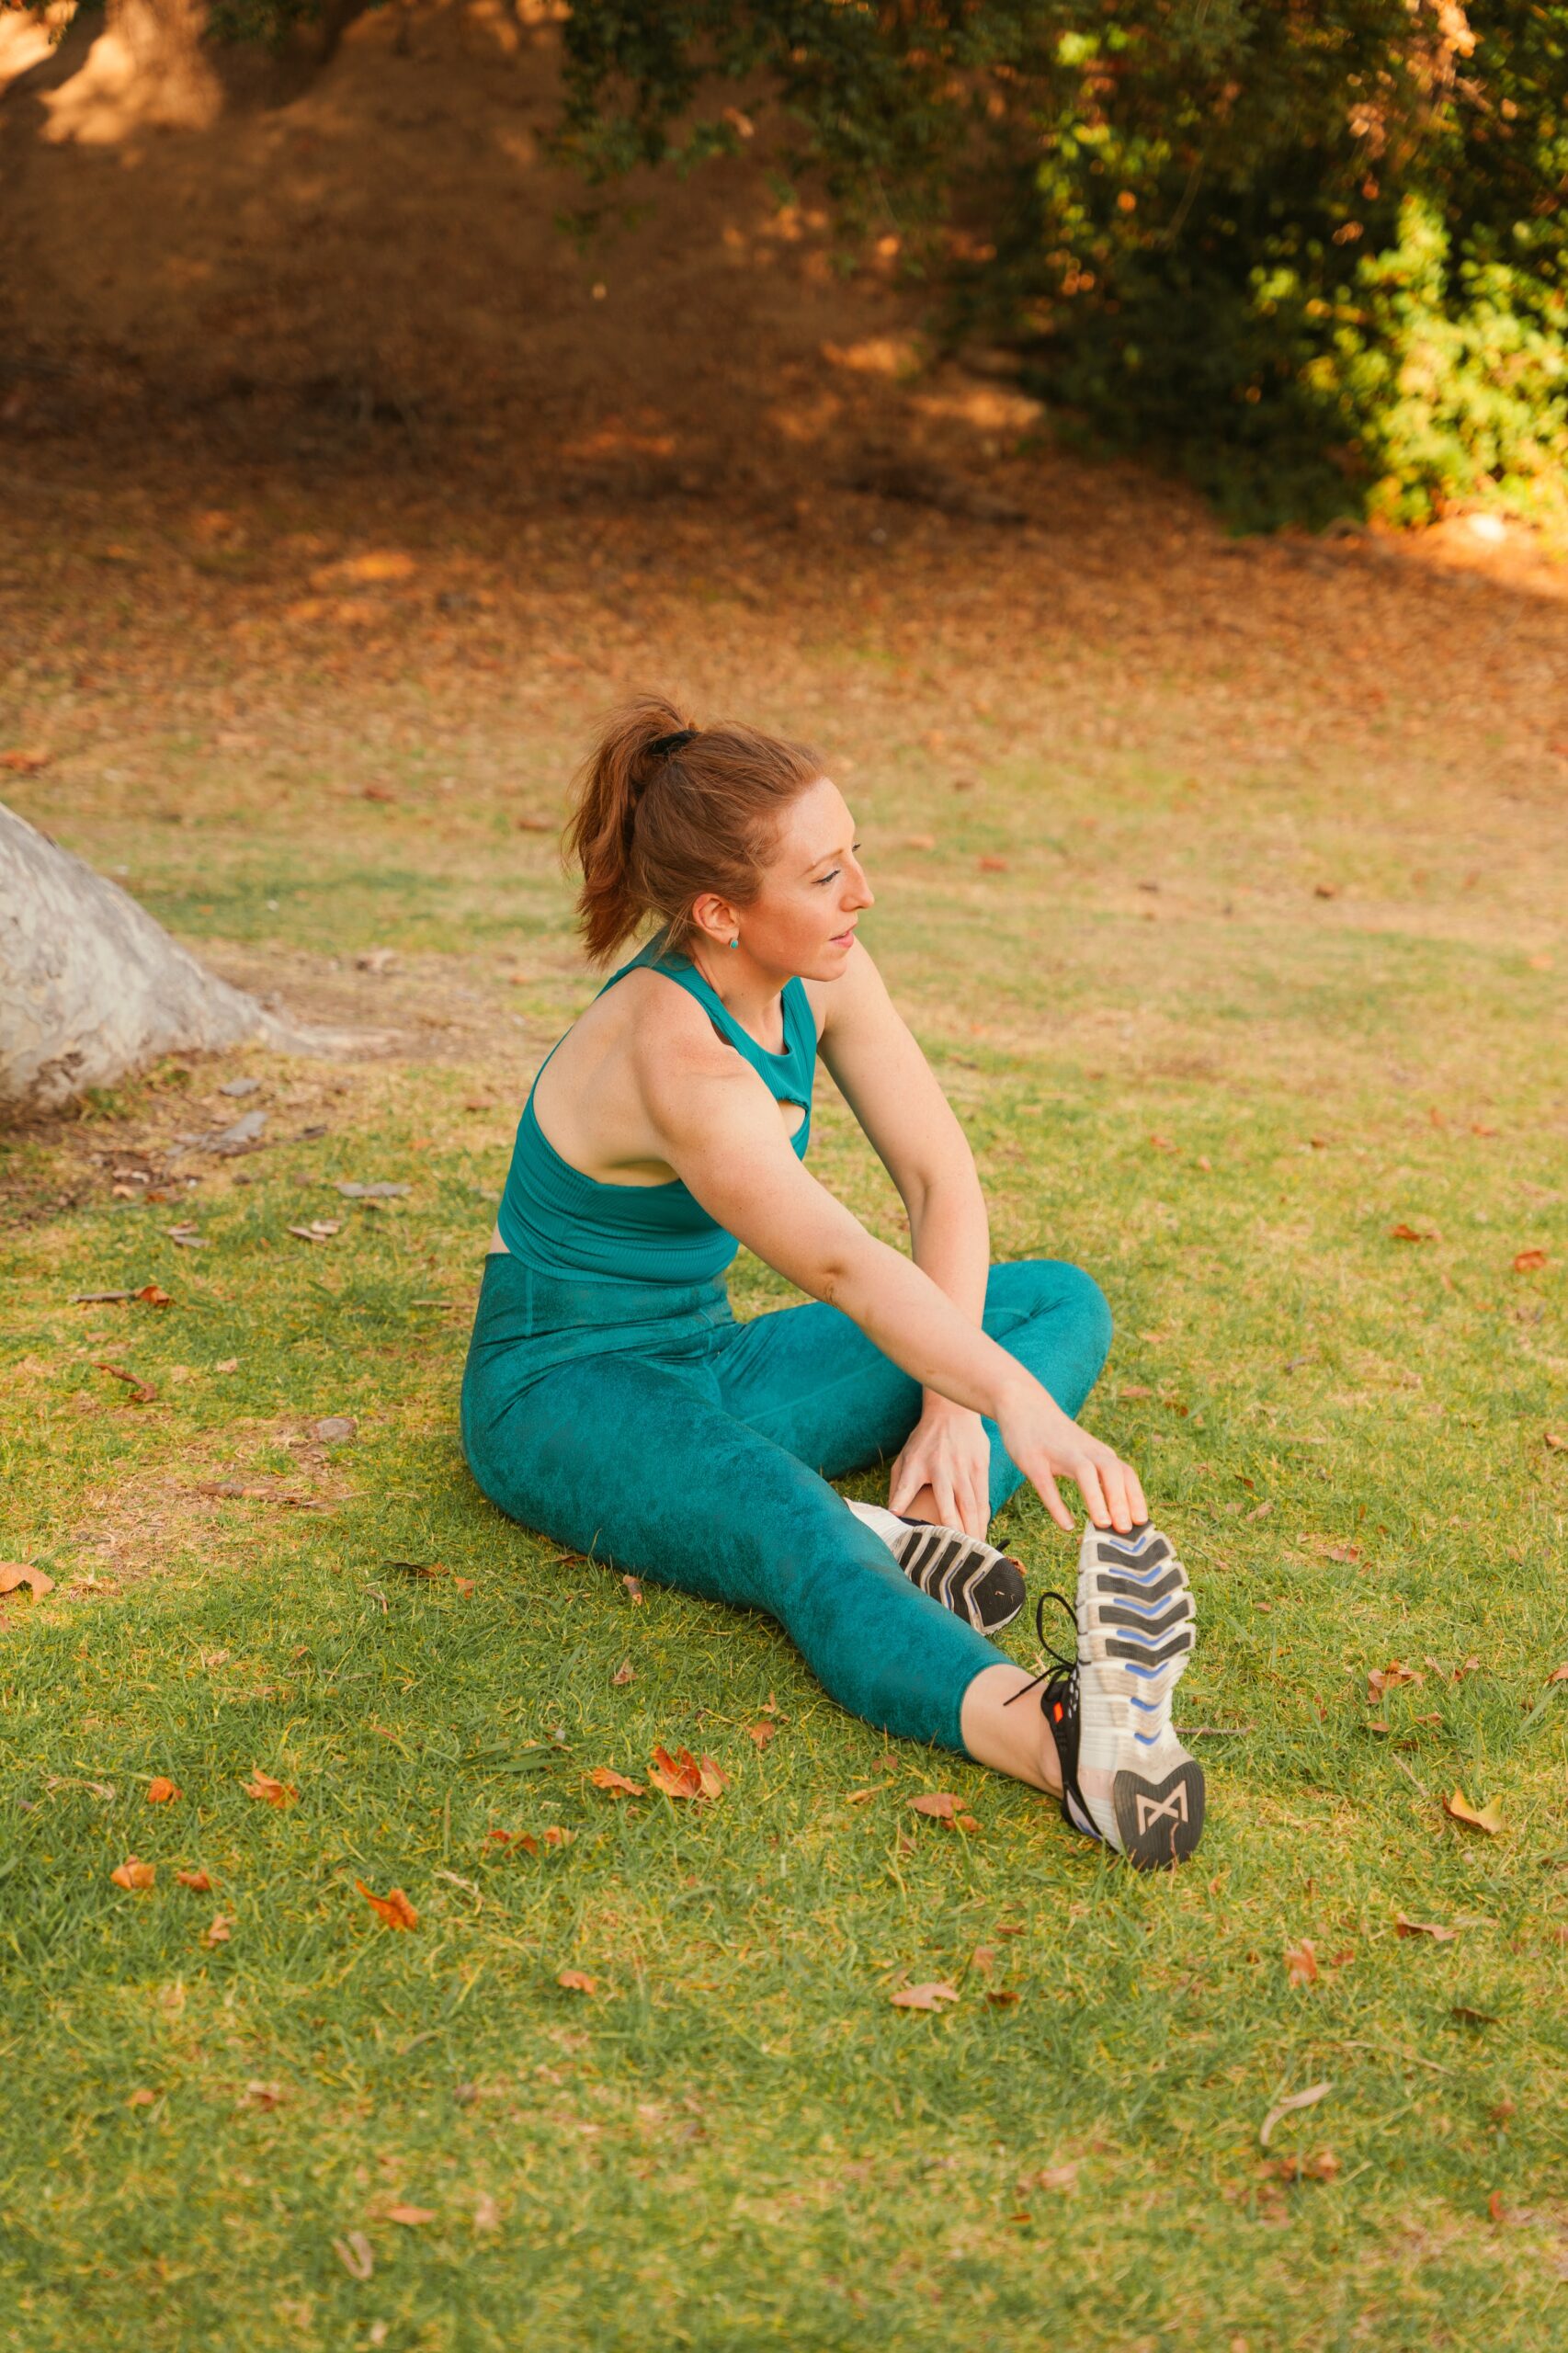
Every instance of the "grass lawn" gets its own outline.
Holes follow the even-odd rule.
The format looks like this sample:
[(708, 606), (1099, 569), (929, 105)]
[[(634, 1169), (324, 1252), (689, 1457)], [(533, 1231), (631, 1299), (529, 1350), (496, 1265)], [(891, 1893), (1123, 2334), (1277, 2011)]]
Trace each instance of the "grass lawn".
[[(229, 659), (184, 649), (189, 709), (145, 705), (107, 636), (87, 728), (69, 643), (46, 614), (6, 741), (52, 738), (54, 761), (7, 793), (224, 966), (392, 1013), (399, 1038), (356, 1061), (176, 1063), (5, 1147), (0, 1556), (45, 1570), (54, 1590), (0, 1602), (0, 2346), (7, 2353), (297, 2353), (1065, 2347), (1067, 2353), (1546, 2347), (1568, 2335), (1568, 1745), (1565, 1347), (1561, 819), (1497, 790), (1506, 679), (1455, 718), (1452, 673), (1421, 648), (1327, 730), (1291, 708), (1331, 698), (1281, 624), (1265, 670), (1038, 636), (1024, 683), (999, 632), (913, 656), (816, 617), (775, 667), (751, 608), (713, 619), (700, 699), (819, 734), (842, 765), (880, 899), (863, 931), (965, 1120), (987, 1186), (996, 1256), (1066, 1256), (1101, 1279), (1119, 1334), (1087, 1422), (1131, 1458), (1193, 1574), (1200, 1642), (1177, 1704), (1210, 1773), (1210, 1832), (1179, 1877), (1141, 1880), (1070, 1834), (1048, 1803), (944, 1754), (885, 1741), (825, 1701), (771, 1624), (623, 1581), (506, 1523), (470, 1483), (454, 1431), (466, 1327), (513, 1125), (538, 1054), (586, 996), (550, 840), (517, 817), (554, 813), (599, 687), (662, 674), (679, 629), (507, 699), (477, 671), (435, 689), (371, 665), (252, 679), (239, 720)], [(827, 1086), (812, 1165), (880, 1232), (897, 1237), (897, 1201)], [(643, 1784), (654, 1744), (712, 1753), (731, 1781), (714, 1802), (610, 1795), (589, 1778), (602, 1765)], [(1004, 1518), (1035, 1589), (1071, 1581), (1072, 1552), (1031, 1498)], [(198, 1142), (252, 1107), (267, 1115), (259, 1148), (224, 1158)], [(736, 1308), (767, 1313), (789, 1288), (743, 1259)], [(898, 1987), (939, 1979), (959, 1997), (931, 2016), (893, 2007)], [(910, 1811), (928, 1790), (960, 1793), (974, 1836)], [(417, 1926), (385, 1926), (358, 1884), (410, 1899)], [(73, 1294), (151, 1286), (169, 1302), (72, 1303)], [(407, 1192), (373, 1203), (332, 1189), (387, 1181)], [(1495, 1828), (1449, 1818), (1455, 1790)]]

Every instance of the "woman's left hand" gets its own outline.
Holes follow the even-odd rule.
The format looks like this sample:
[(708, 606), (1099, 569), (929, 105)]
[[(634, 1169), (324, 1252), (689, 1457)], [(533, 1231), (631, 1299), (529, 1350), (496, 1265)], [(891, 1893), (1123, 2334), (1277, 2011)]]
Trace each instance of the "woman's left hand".
[(990, 1444), (980, 1414), (945, 1403), (926, 1406), (893, 1465), (890, 1481), (889, 1507), (895, 1512), (904, 1512), (922, 1489), (929, 1485), (936, 1501), (930, 1516), (939, 1524), (960, 1529), (973, 1537), (984, 1538), (989, 1521)]

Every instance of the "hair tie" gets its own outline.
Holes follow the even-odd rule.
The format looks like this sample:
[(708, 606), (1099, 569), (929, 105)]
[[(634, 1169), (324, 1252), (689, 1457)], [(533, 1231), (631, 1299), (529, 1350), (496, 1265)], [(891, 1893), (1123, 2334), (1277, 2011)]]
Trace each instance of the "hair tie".
[(652, 756), (669, 756), (678, 751), (696, 737), (699, 730), (686, 728), (665, 734), (645, 746), (648, 755)]

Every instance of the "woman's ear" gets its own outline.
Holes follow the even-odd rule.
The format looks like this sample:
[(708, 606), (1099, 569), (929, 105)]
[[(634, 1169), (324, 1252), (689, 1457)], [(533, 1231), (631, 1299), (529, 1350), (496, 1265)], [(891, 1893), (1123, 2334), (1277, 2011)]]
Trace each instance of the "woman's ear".
[(713, 948), (726, 947), (738, 929), (738, 913), (729, 903), (711, 892), (699, 895), (692, 907), (691, 921), (693, 927)]

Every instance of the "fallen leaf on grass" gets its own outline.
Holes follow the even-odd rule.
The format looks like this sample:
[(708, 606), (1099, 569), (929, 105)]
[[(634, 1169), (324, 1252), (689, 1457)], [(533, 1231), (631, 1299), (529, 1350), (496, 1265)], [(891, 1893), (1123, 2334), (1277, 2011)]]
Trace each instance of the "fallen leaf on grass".
[(243, 2098), (244, 2104), (269, 2112), (283, 2103), (289, 2096), (284, 2086), (277, 2082), (254, 2079), (247, 2083)]
[(601, 1766), (592, 1768), (588, 1778), (593, 1785), (604, 1790), (612, 1796), (629, 1796), (641, 1797), (648, 1794), (647, 1789), (608, 1767)]
[(240, 1360), (235, 1357), (216, 1361), (213, 1369), (217, 1373), (227, 1374), (237, 1370)]
[(937, 2011), (943, 2003), (959, 2000), (958, 1989), (943, 1980), (925, 1983), (895, 1991), (891, 1996), (892, 2006), (924, 2011)]
[(1516, 1272), (1529, 1272), (1542, 1270), (1549, 1263), (1549, 1256), (1545, 1250), (1539, 1247), (1531, 1247), (1519, 1251), (1513, 1259), (1513, 1267)]
[(1004, 1988), (986, 1989), (985, 1999), (994, 2006), (1003, 2007), (1015, 2006), (1020, 1998), (1017, 1989)]
[(436, 2211), (407, 2203), (398, 2203), (381, 2210), (381, 2220), (407, 2227), (416, 2227), (437, 2219)]
[(220, 1913), (215, 1915), (211, 1923), (200, 1939), (210, 1949), (230, 1941), (232, 1937), (233, 1922), (230, 1917)]
[(1458, 2021), (1474, 2025), (1490, 2025), (1497, 2022), (1496, 2014), (1487, 2013), (1464, 2004), (1455, 2004), (1450, 2006), (1450, 2016)]
[(477, 2233), (489, 2234), (500, 2228), (501, 2215), (498, 2200), (489, 2192), (482, 2192), (476, 2199), (472, 2226)]
[(154, 2106), (158, 2096), (156, 2092), (147, 2087), (139, 2087), (129, 2094), (127, 2105), (133, 2108)]
[(1544, 1442), (1551, 1450), (1568, 1450), (1568, 1438), (1555, 1431), (1549, 1430), (1543, 1433)]
[(1386, 1668), (1369, 1670), (1367, 1677), (1369, 1699), (1374, 1699), (1403, 1685), (1417, 1685), (1425, 1681), (1425, 1674), (1396, 1659), (1391, 1662)]
[(1553, 1669), (1546, 1679), (1547, 1686), (1551, 1686), (1568, 1681), (1568, 1662), (1565, 1662)]
[(627, 1660), (616, 1670), (611, 1679), (614, 1686), (623, 1688), (634, 1680), (635, 1671), (631, 1662)]
[(0, 1563), (0, 1597), (26, 1586), (36, 1598), (53, 1590), (54, 1580), (40, 1568), (30, 1564), (13, 1562)]
[(50, 750), (16, 748), (0, 754), (0, 767), (14, 773), (28, 775), (38, 773), (49, 765), (53, 756)]
[(144, 1892), (151, 1889), (155, 1881), (156, 1868), (154, 1864), (142, 1861), (132, 1854), (109, 1873), (112, 1881), (123, 1889), (132, 1892)]
[(1302, 1938), (1297, 1945), (1286, 1947), (1284, 1956), (1288, 1983), (1290, 1987), (1315, 1983), (1319, 1973), (1314, 1944), (1311, 1938)]
[(298, 1800), (299, 1790), (269, 1775), (259, 1768), (253, 1768), (252, 1779), (243, 1785), (245, 1794), (254, 1800), (280, 1807)]
[(154, 1282), (150, 1282), (135, 1291), (133, 1295), (136, 1300), (155, 1307), (165, 1307), (172, 1303), (172, 1296)]
[(851, 1805), (859, 1805), (868, 1802), (877, 1794), (875, 1788), (860, 1788), (846, 1793), (846, 1802)]
[(342, 1443), (355, 1437), (358, 1426), (355, 1416), (332, 1415), (320, 1418), (311, 1425), (311, 1436), (322, 1444)]
[(1149, 1399), (1154, 1393), (1149, 1385), (1131, 1383), (1122, 1385), (1119, 1392), (1119, 1398), (1124, 1402), (1136, 1402)]
[(1436, 1228), (1417, 1229), (1403, 1221), (1390, 1229), (1390, 1237), (1403, 1242), (1417, 1244), (1437, 1242), (1440, 1237)]
[(288, 1226), (287, 1230), (290, 1234), (312, 1244), (325, 1243), (341, 1231), (341, 1221), (313, 1220), (307, 1224)]
[(979, 858), (977, 863), (980, 871), (996, 873), (1008, 871), (1009, 861), (1006, 858), (991, 855), (985, 855)]
[(1313, 2106), (1323, 2100), (1333, 2089), (1332, 2082), (1324, 2080), (1287, 2097), (1274, 2105), (1264, 2119), (1259, 2133), (1260, 2144), (1268, 2145), (1275, 2126), (1288, 2115)]
[(1460, 1932), (1454, 1927), (1438, 1924), (1423, 1923), (1409, 1918), (1402, 1913), (1396, 1913), (1394, 1923), (1398, 1936), (1402, 1938), (1427, 1937), (1436, 1942), (1455, 1941)]
[(1076, 2192), (1081, 2161), (1074, 2160), (1057, 2165), (1043, 2167), (1034, 2174), (1028, 2185), (1053, 2195), (1071, 2195)]
[(151, 1780), (145, 1793), (146, 1802), (153, 1804), (166, 1803), (179, 1799), (183, 1792), (170, 1779), (159, 1775)]
[(946, 1821), (952, 1821), (960, 1802), (952, 1793), (936, 1792), (918, 1795), (908, 1801), (911, 1809), (929, 1818)]
[(748, 1736), (759, 1751), (763, 1751), (779, 1729), (775, 1722), (764, 1720), (747, 1727)]
[(195, 1870), (176, 1870), (176, 1876), (177, 1883), (190, 1891), (206, 1893), (211, 1891), (211, 1881), (207, 1870), (199, 1869)]
[(1471, 1806), (1460, 1789), (1456, 1788), (1450, 1796), (1442, 1800), (1444, 1812), (1452, 1819), (1469, 1826), (1478, 1828), (1490, 1836), (1497, 1835), (1503, 1827), (1498, 1803), (1494, 1800), (1479, 1810)]
[(356, 2230), (331, 2240), (333, 2250), (350, 2276), (360, 2282), (368, 2281), (372, 2275), (374, 2265), (373, 2250), (369, 2240), (362, 2231)]
[(558, 1972), (557, 1982), (563, 1989), (591, 1995), (598, 1992), (598, 1982), (595, 1977), (583, 1972), (573, 1970), (563, 1970)]
[(574, 1840), (575, 1833), (560, 1825), (551, 1824), (546, 1826), (543, 1833), (544, 1842), (548, 1847), (558, 1849), (568, 1846)]
[(376, 1896), (358, 1877), (354, 1883), (357, 1890), (370, 1905), (386, 1926), (395, 1930), (411, 1930), (416, 1926), (419, 1915), (401, 1887), (393, 1887), (385, 1897)]
[(141, 1377), (120, 1365), (94, 1359), (94, 1369), (101, 1370), (128, 1384), (131, 1391), (131, 1403), (140, 1404), (154, 1401), (158, 1393), (152, 1385), (142, 1381)]
[(673, 1755), (660, 1744), (654, 1748), (649, 1772), (650, 1781), (669, 1797), (684, 1800), (710, 1800), (719, 1796), (731, 1780), (712, 1756), (705, 1754), (699, 1762), (684, 1745)]
[(620, 1580), (628, 1595), (630, 1600), (634, 1604), (642, 1604), (643, 1597), (642, 1591), (640, 1581), (634, 1574), (623, 1574)]

